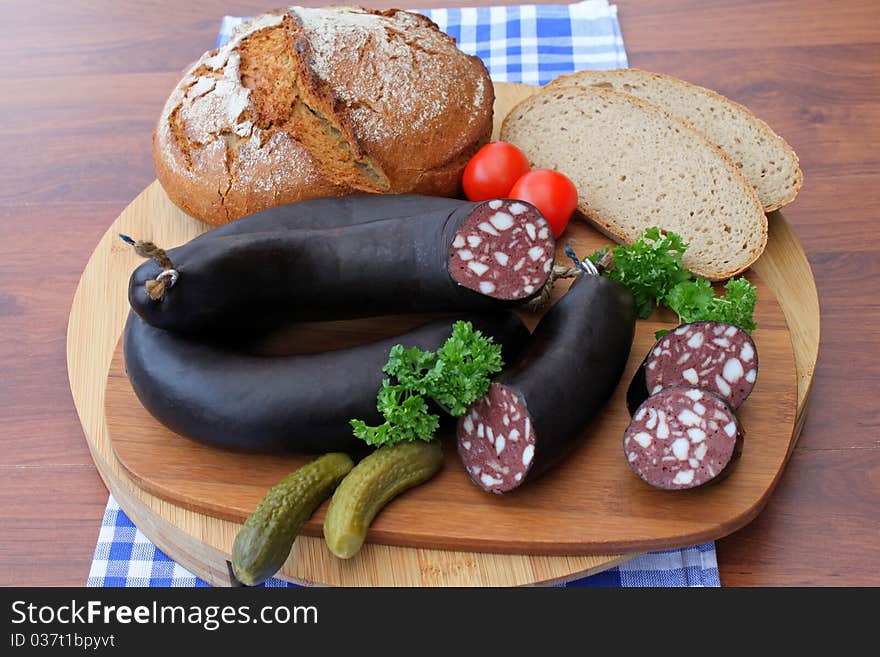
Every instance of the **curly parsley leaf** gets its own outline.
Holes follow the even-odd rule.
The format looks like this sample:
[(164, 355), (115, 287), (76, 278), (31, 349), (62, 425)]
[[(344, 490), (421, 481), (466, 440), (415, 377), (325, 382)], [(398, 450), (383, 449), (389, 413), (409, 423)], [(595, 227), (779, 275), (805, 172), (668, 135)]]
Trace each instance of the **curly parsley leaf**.
[(421, 394), (425, 394), (424, 376), (436, 364), (436, 355), (432, 352), (422, 350), (416, 347), (406, 349), (398, 343), (390, 350), (388, 363), (383, 367), (383, 372), (396, 379), (398, 383), (406, 389), (417, 391)]
[(707, 279), (700, 279), (679, 283), (669, 291), (664, 300), (665, 304), (677, 313), (682, 323), (696, 321), (696, 318), (704, 317), (715, 294), (711, 284)]
[(665, 234), (657, 227), (647, 228), (637, 241), (629, 245), (619, 245), (613, 248), (614, 267), (605, 273), (607, 277), (617, 281), (628, 287), (635, 297), (638, 315), (642, 318), (648, 318), (655, 304), (659, 305), (674, 286), (691, 278), (693, 274), (684, 267), (682, 256), (688, 246), (679, 235), (671, 232)]
[(501, 346), (494, 343), (491, 338), (474, 329), (471, 323), (460, 321), (454, 324), (451, 336), (435, 353), (414, 348), (406, 349), (401, 345), (394, 345), (383, 371), (391, 377), (384, 380), (377, 396), (377, 409), (386, 420), (383, 424), (373, 427), (360, 420), (349, 420), (355, 436), (373, 446), (388, 445), (402, 441), (431, 440), (439, 425), (439, 417), (429, 412), (427, 398), (433, 399), (443, 410), (454, 416), (462, 415), (470, 404), (486, 393), (490, 383), (490, 374), (502, 370)]
[(722, 297), (715, 297), (710, 304), (709, 311), (710, 318), (737, 326), (748, 332), (753, 331), (756, 327), (753, 317), (755, 305), (757, 300), (756, 287), (743, 278), (737, 278), (728, 280), (725, 286), (726, 295)]
[(439, 425), (439, 419), (437, 415), (430, 413), (425, 399), (402, 385), (394, 385), (386, 378), (377, 396), (377, 409), (387, 420), (382, 424), (374, 427), (368, 426), (363, 420), (351, 420), (350, 423), (356, 437), (373, 446), (389, 444), (403, 440), (411, 441), (420, 440), (430, 441)]
[(744, 278), (730, 279), (725, 286), (726, 295), (717, 297), (711, 285), (706, 279), (699, 279), (678, 284), (670, 291), (665, 300), (665, 304), (677, 313), (680, 323), (700, 321), (716, 321), (732, 324), (750, 333), (756, 326), (753, 317), (754, 309), (757, 299), (756, 288)]
[[(684, 265), (682, 257), (689, 245), (675, 232), (665, 232), (657, 227), (650, 227), (633, 244), (616, 246), (611, 249), (615, 266), (602, 274), (627, 286), (636, 300), (637, 312), (642, 319), (647, 318), (655, 305), (666, 305), (677, 313), (681, 323), (700, 321), (717, 321), (732, 324), (750, 332), (756, 327), (753, 316), (756, 299), (756, 288), (743, 278), (730, 279), (725, 286), (726, 294), (718, 297), (708, 280), (695, 277)], [(607, 249), (595, 252), (590, 258), (595, 264), (606, 253)], [(655, 333), (658, 339), (668, 331), (662, 330)]]
[(456, 417), (464, 414), (469, 405), (484, 395), (488, 390), (490, 382), (490, 375), (500, 371), (503, 366), (501, 347), (477, 330), (468, 322), (459, 321), (454, 324), (451, 336), (437, 352), (437, 360), (433, 368), (426, 374), (426, 394), (451, 415)]

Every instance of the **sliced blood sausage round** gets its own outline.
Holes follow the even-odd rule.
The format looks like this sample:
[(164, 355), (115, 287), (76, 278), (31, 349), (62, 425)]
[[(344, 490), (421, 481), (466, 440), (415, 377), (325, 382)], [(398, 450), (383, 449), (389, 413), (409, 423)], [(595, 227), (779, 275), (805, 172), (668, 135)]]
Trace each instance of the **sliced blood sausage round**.
[(404, 334), (355, 347), (313, 354), (266, 357), (248, 353), (152, 327), (131, 312), (125, 329), (124, 350), (126, 370), (133, 389), (145, 408), (163, 424), (183, 437), (224, 448), (255, 452), (299, 451), (324, 452), (345, 449), (360, 444), (354, 437), (348, 420), (361, 418), (373, 426), (383, 421), (375, 406), (390, 348), (396, 344), (435, 351), (450, 337), (455, 320), (463, 318), (501, 345), (504, 359), (514, 359), (530, 334), (520, 319), (510, 312), (474, 315), (436, 320)]
[(624, 452), (631, 469), (643, 480), (654, 487), (671, 490), (693, 488), (726, 475), (740, 453), (743, 433), (732, 408), (722, 397), (709, 391), (697, 388), (672, 387), (664, 389), (649, 397), (636, 411), (624, 435), (623, 442)]
[(449, 270), (451, 277), (462, 286), (496, 299), (520, 300), (534, 296), (546, 283), (554, 262), (554, 242), (550, 226), (533, 206), (518, 201), (492, 200), (475, 207), (459, 227), (452, 240)]
[(532, 421), (523, 398), (511, 387), (498, 383), (492, 383), (487, 394), (471, 406), (468, 412), (460, 419), (457, 432), (459, 455), (471, 479), (486, 491), (503, 493), (519, 486), (530, 469), (535, 455), (535, 437)]
[[(152, 326), (188, 334), (253, 333), (293, 320), (328, 320), (413, 312), (488, 312), (520, 305), (535, 297), (550, 277), (556, 245), (548, 224), (537, 209), (526, 203), (512, 200), (497, 200), (442, 206), (420, 214), (320, 230), (284, 230), (226, 235), (212, 239), (196, 239), (167, 253), (180, 277), (157, 301), (149, 297), (144, 285), (162, 272), (154, 261), (145, 262), (134, 271), (129, 282), (129, 302), (137, 314)], [(407, 201), (408, 213), (416, 206)]]
[(738, 408), (749, 395), (754, 387), (758, 370), (758, 357), (755, 345), (748, 333), (737, 327), (726, 323), (705, 321), (681, 325), (658, 340), (651, 349), (633, 380), (628, 395), (628, 405), (631, 413), (649, 395), (671, 386), (695, 387), (715, 392), (724, 398), (734, 409)]
[(583, 437), (586, 426), (613, 393), (624, 370), (633, 339), (636, 315), (634, 298), (627, 288), (605, 277), (584, 275), (575, 280), (570, 289), (542, 318), (521, 355), (491, 385), (487, 394), (471, 406), (457, 424), (457, 447), (460, 458), (472, 482), (484, 490), (495, 493), (509, 492), (543, 473), (561, 460)]

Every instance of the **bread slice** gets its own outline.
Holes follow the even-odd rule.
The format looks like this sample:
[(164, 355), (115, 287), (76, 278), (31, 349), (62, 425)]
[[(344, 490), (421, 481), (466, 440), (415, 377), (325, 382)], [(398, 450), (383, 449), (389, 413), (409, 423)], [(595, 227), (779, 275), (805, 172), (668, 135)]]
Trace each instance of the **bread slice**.
[(603, 232), (619, 242), (633, 243), (647, 227), (656, 226), (680, 234), (690, 245), (683, 259), (690, 270), (711, 280), (721, 280), (742, 272), (762, 254), (767, 242), (767, 220), (756, 194), (731, 159), (705, 136), (657, 106), (630, 95), (599, 88), (557, 86), (522, 101), (509, 112), (502, 125), (501, 139), (521, 147), (533, 166), (558, 170), (571, 178), (579, 193), (578, 209)]
[(792, 148), (763, 121), (754, 116), (747, 108), (713, 91), (670, 76), (633, 69), (619, 69), (604, 71), (582, 71), (560, 77), (549, 83), (548, 88), (573, 85), (603, 87), (636, 96), (660, 106), (674, 115), (685, 120), (728, 153), (752, 185), (766, 212), (778, 209), (794, 199), (803, 181), (803, 175), (796, 155)]

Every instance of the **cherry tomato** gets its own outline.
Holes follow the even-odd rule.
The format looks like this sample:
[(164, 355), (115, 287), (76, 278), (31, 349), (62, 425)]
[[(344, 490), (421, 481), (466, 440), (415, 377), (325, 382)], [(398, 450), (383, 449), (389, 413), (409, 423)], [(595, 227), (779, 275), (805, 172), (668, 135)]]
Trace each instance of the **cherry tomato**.
[(509, 193), (509, 198), (527, 201), (536, 207), (543, 215), (550, 225), (555, 238), (559, 238), (564, 231), (573, 212), (577, 205), (578, 196), (576, 188), (569, 178), (557, 171), (546, 169), (536, 169), (527, 173), (516, 181)]
[(522, 151), (512, 144), (498, 141), (486, 144), (470, 159), (464, 171), (462, 183), (466, 197), (473, 202), (507, 197), (514, 183), (530, 169), (529, 163)]

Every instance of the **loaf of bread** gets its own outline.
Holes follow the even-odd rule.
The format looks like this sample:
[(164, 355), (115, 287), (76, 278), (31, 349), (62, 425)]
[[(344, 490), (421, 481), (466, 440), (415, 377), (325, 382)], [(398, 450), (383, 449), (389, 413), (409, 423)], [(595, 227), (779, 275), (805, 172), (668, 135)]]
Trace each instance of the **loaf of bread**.
[(619, 242), (633, 243), (647, 227), (656, 226), (679, 234), (691, 245), (682, 259), (691, 271), (712, 280), (722, 280), (743, 271), (762, 254), (767, 242), (767, 220), (757, 196), (734, 162), (704, 135), (653, 104), (627, 94), (594, 87), (557, 86), (530, 97), (513, 108), (504, 120), (500, 137), (522, 149), (533, 166), (555, 169), (567, 175), (578, 189), (578, 209), (597, 228)]
[(312, 8), (293, 7), (264, 14), (240, 26), (226, 45), (203, 55), (185, 74), (168, 99), (154, 134), (153, 157), (158, 179), (172, 201), (195, 218), (217, 226), (262, 209), (307, 198), (363, 193), (418, 193), (445, 196), (457, 195), (466, 162), (491, 136), (494, 93), (486, 68), (478, 58), (466, 55), (426, 17), (398, 10), (373, 11), (354, 7)]
[(756, 117), (745, 107), (713, 91), (670, 76), (633, 69), (619, 69), (604, 71), (582, 71), (556, 78), (547, 86), (590, 86), (603, 87), (637, 96), (659, 106), (698, 129), (727, 153), (741, 169), (755, 190), (766, 212), (777, 209), (793, 201), (804, 180), (797, 156), (791, 147), (763, 121)]

